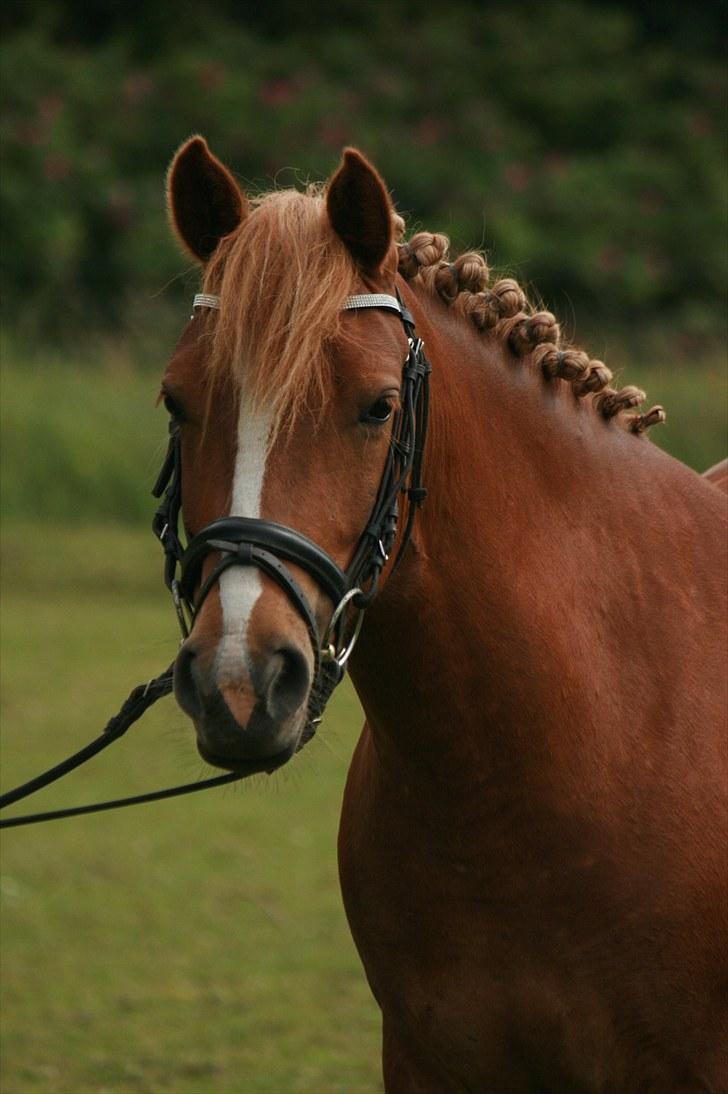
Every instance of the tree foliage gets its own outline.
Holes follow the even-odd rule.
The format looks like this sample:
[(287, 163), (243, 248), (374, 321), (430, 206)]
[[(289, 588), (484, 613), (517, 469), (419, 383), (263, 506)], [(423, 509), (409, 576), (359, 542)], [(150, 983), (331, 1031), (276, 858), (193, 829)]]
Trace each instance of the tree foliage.
[(5, 6), (2, 54), (2, 199), (6, 322), (42, 334), (121, 326), (142, 309), (151, 319), (182, 291), (179, 275), (187, 269), (168, 233), (163, 202), (163, 173), (178, 142), (197, 130), (253, 189), (327, 176), (345, 143), (357, 144), (377, 163), (408, 221), (450, 234), (457, 247), (485, 246), (494, 265), (535, 283), (544, 299), (562, 313), (573, 305), (604, 317), (669, 315), (696, 331), (714, 326), (726, 276), (724, 229), (724, 72), (717, 10), (578, 0), (511, 6), (458, 1), (446, 5), (282, 0), (266, 6), (235, 2), (142, 4), (134, 0), (18, 0)]

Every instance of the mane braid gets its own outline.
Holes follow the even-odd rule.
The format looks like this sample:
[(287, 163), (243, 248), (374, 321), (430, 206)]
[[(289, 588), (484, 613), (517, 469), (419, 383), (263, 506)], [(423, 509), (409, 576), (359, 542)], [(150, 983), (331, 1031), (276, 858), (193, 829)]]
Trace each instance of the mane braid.
[(626, 414), (645, 399), (645, 393), (632, 385), (617, 390), (611, 387), (612, 373), (602, 361), (590, 359), (585, 352), (563, 342), (559, 325), (552, 314), (531, 304), (522, 288), (511, 278), (500, 279), (489, 287), (490, 273), (484, 257), (480, 252), (468, 252), (453, 260), (449, 259), (449, 239), (445, 235), (420, 232), (399, 246), (399, 273), (408, 281), (421, 283), (471, 320), (479, 331), (492, 330), (517, 357), (529, 357), (548, 379), (560, 379), (570, 384), (575, 397), (589, 398), (604, 419), (618, 418), (632, 433), (641, 434), (652, 426), (666, 420), (664, 408), (656, 405), (645, 413)]
[[(253, 407), (272, 410), (271, 444), (283, 426), (303, 410), (315, 413), (323, 406), (333, 342), (341, 335), (341, 311), (346, 298), (356, 290), (358, 272), (348, 251), (331, 227), (326, 212), (323, 185), (309, 185), (303, 192), (291, 189), (267, 192), (251, 200), (251, 212), (217, 247), (207, 267), (202, 291), (220, 296), (208, 365), (212, 389), (225, 379), (245, 392)], [(569, 383), (576, 398), (588, 398), (603, 419), (618, 419), (636, 435), (665, 420), (664, 408), (655, 405), (645, 413), (628, 413), (645, 399), (644, 392), (632, 385), (617, 390), (610, 386), (612, 374), (605, 364), (563, 341), (559, 325), (552, 313), (534, 306), (514, 278), (501, 278), (490, 285), (490, 271), (481, 252), (470, 251), (450, 260), (448, 236), (419, 231), (406, 242), (397, 242), (399, 272), (407, 281), (420, 283), (466, 317), (481, 331), (492, 331), (517, 357), (528, 358), (548, 378)], [(394, 213), (395, 239), (402, 240), (405, 222)]]
[(230, 381), (245, 394), (254, 408), (268, 408), (273, 418), (270, 443), (298, 412), (321, 408), (329, 367), (331, 345), (339, 334), (342, 306), (357, 284), (355, 266), (345, 247), (329, 225), (321, 186), (309, 186), (306, 191), (286, 190), (268, 192), (252, 200), (252, 212), (219, 245), (206, 270), (203, 289), (221, 297), (213, 332), (208, 366), (212, 390), (219, 381)]

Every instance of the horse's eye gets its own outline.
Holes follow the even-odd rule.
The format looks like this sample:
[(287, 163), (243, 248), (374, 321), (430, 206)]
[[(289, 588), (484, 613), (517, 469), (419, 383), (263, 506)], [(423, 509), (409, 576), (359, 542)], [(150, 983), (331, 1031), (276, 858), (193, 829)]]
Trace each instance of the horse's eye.
[(182, 409), (175, 399), (165, 391), (163, 401), (165, 408), (172, 418), (179, 420), (183, 420), (184, 416)]
[(391, 397), (382, 397), (375, 402), (362, 416), (360, 420), (367, 424), (378, 425), (386, 423), (391, 416), (393, 407)]

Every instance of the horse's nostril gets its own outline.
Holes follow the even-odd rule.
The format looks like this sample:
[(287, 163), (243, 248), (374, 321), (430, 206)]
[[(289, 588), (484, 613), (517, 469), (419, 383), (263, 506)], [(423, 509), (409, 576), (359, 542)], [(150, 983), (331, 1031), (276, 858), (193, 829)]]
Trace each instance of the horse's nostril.
[(255, 707), (269, 723), (280, 724), (297, 712), (305, 701), (310, 687), (310, 668), (305, 655), (293, 645), (282, 645), (271, 654), (253, 661), (249, 675), (242, 654), (234, 676), (227, 671), (224, 679), (206, 671), (208, 658), (193, 639), (188, 639), (179, 650), (174, 672), (174, 691), (180, 708), (197, 723), (205, 723), (208, 728), (218, 722), (230, 719), (237, 728), (248, 730)]
[(174, 691), (177, 701), (182, 709), (191, 717), (199, 717), (202, 712), (203, 706), (195, 670), (195, 659), (198, 653), (195, 646), (189, 639), (181, 647), (175, 662), (174, 675)]
[(269, 716), (276, 721), (282, 720), (296, 711), (306, 699), (310, 684), (310, 671), (308, 663), (302, 652), (293, 646), (286, 646), (278, 649), (271, 659), (267, 686), (265, 690), (265, 703)]

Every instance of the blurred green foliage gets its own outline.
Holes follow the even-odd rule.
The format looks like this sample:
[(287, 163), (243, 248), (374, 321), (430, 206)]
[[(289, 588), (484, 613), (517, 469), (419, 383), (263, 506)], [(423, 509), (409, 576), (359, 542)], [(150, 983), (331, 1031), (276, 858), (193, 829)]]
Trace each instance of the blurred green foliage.
[(26, 336), (77, 335), (90, 329), (158, 328), (194, 280), (170, 237), (164, 212), (163, 176), (174, 147), (194, 130), (205, 133), (214, 149), (254, 188), (328, 175), (345, 143), (355, 143), (374, 159), (392, 188), (398, 207), (417, 224), (449, 233), (458, 247), (485, 245), (494, 264), (536, 284), (545, 301), (567, 319), (573, 307), (604, 323), (666, 317), (699, 338), (715, 334), (726, 276), (724, 164), (724, 26), (720, 7), (566, 0), (510, 6), (463, 0), (440, 5), (389, 0), (382, 2), (283, 0), (265, 6), (237, 2), (144, 4), (130, 0), (7, 0), (3, 14), (2, 200), (6, 321)]

